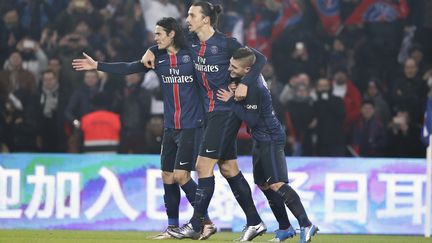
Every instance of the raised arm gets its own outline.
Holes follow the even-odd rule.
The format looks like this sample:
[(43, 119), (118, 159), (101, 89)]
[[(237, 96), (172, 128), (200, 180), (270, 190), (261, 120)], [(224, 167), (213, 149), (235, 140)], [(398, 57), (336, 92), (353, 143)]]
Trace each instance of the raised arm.
[(128, 62), (114, 62), (116, 63), (98, 62), (96, 61), (85, 53), (83, 53), (85, 58), (81, 59), (74, 59), (72, 63), (73, 68), (78, 71), (93, 70), (97, 70), (110, 73), (124, 75), (135, 73), (143, 72), (147, 72), (149, 69), (144, 66), (140, 61)]

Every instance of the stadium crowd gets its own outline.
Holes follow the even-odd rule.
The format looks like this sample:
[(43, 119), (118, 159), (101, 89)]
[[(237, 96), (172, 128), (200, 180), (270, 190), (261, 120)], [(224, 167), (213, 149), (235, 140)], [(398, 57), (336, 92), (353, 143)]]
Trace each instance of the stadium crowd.
[[(262, 71), (272, 95), (275, 111), (285, 128), (287, 136), (286, 155), (299, 156), (424, 157), (424, 146), (421, 142), (423, 116), (432, 80), (432, 2), (425, 0), (342, 0), (338, 1), (268, 0), (216, 0), (210, 2), (223, 4), (224, 12), (219, 23), (219, 30), (235, 37), (242, 43), (258, 49), (268, 57), (268, 62)], [(98, 144), (97, 150), (124, 153), (159, 153), (163, 130), (163, 110), (161, 89), (155, 72), (122, 76), (93, 71), (77, 72), (71, 66), (72, 59), (81, 58), (84, 51), (98, 60), (111, 62), (140, 60), (147, 48), (154, 44), (153, 30), (156, 22), (164, 16), (174, 17), (184, 22), (192, 1), (144, 0), (0, 0), (0, 143), (2, 152), (96, 152), (90, 148)], [(251, 139), (244, 125), (238, 136), (239, 153), (250, 154)], [(95, 112), (112, 120), (109, 124), (94, 122)], [(106, 127), (108, 132), (98, 133)]]

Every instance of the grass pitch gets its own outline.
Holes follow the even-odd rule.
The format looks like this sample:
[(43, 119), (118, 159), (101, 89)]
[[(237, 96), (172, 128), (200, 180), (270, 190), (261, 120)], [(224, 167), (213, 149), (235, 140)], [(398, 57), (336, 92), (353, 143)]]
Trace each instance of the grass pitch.
[[(150, 242), (171, 243), (180, 241), (174, 239), (166, 240), (152, 240), (147, 238), (157, 233), (154, 232), (135, 232), (113, 231), (73, 231), (51, 230), (0, 230), (0, 243), (76, 243), (133, 243), (143, 243)], [(431, 243), (432, 239), (419, 236), (394, 236), (372, 235), (333, 235), (317, 234), (312, 241), (314, 243), (399, 243), (421, 243), (426, 242)], [(231, 242), (241, 235), (238, 233), (219, 232), (206, 241), (208, 242)], [(266, 234), (253, 240), (253, 242), (266, 242), (273, 237), (273, 234)], [(284, 242), (291, 243), (298, 242), (298, 235), (294, 239), (290, 239)], [(195, 242), (191, 240), (181, 240), (180, 243)]]

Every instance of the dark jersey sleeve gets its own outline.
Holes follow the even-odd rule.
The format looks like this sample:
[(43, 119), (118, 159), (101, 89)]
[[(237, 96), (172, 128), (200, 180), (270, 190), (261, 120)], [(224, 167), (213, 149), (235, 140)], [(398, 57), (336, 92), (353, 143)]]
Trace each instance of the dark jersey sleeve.
[(160, 50), (157, 45), (154, 45), (149, 48), (149, 49), (155, 56), (156, 57), (160, 56), (162, 54), (166, 53), (166, 50), (164, 49)]
[[(266, 63), (267, 61), (265, 56), (254, 48), (251, 48), (256, 56), (256, 60), (254, 64), (252, 65), (251, 69), (245, 76), (242, 80), (241, 83), (242, 83), (248, 86), (254, 83), (258, 78), (260, 74), (262, 69)], [(242, 45), (234, 38), (229, 38), (228, 41), (228, 48), (230, 56), (238, 49), (242, 47)]]
[(147, 72), (149, 69), (144, 66), (140, 61), (136, 61), (132, 62), (118, 62), (110, 63), (102, 62), (98, 62), (97, 70), (109, 73), (124, 75), (130, 74), (134, 73)]
[(261, 97), (258, 89), (252, 89), (248, 91), (248, 94), (245, 100), (240, 102), (235, 102), (233, 98), (231, 99), (230, 100), (232, 108), (235, 114), (251, 128), (254, 128), (257, 124), (260, 116), (261, 106)]

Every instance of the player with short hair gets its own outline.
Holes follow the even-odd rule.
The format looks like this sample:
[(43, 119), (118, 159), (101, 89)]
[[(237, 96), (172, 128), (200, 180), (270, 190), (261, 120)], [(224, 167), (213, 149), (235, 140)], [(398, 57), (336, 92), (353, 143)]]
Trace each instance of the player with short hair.
[[(222, 10), (221, 6), (202, 1), (197, 1), (189, 9), (186, 21), (191, 34), (188, 43), (188, 48), (194, 62), (194, 65), (200, 85), (206, 112), (206, 125), (199, 155), (197, 160), (196, 169), (198, 173), (198, 186), (193, 216), (189, 222), (182, 227), (168, 230), (170, 234), (177, 238), (188, 238), (197, 239), (200, 233), (200, 226), (204, 215), (207, 210), (215, 189), (214, 168), (217, 163), (221, 172), (227, 180), (236, 199), (246, 215), (246, 227), (239, 241), (249, 241), (267, 230), (257, 211), (252, 198), (250, 187), (237, 165), (236, 136), (242, 121), (232, 112), (230, 105), (217, 99), (216, 95), (219, 88), (227, 89), (230, 82), (228, 70), (230, 57), (242, 45), (234, 38), (229, 37), (215, 30), (218, 16)], [(265, 58), (262, 54), (257, 53), (259, 57), (256, 64), (238, 87), (238, 99), (246, 96), (248, 82), (255, 81), (265, 63)], [(154, 48), (150, 48), (143, 58), (143, 63), (151, 67), (154, 60)]]
[[(254, 143), (253, 154), (253, 168), (254, 182), (262, 189), (270, 189), (280, 195), (286, 205), (297, 219), (301, 228), (300, 233), (300, 243), (310, 242), (312, 237), (318, 231), (318, 227), (312, 224), (309, 219), (298, 195), (295, 190), (288, 185), (288, 178), (284, 150), (286, 139), (284, 131), (279, 121), (276, 117), (273, 110), (271, 96), (264, 79), (260, 75), (255, 84), (248, 85), (248, 93), (245, 100), (240, 102), (235, 102), (233, 98), (234, 93), (231, 88), (219, 90), (217, 96), (219, 100), (226, 102), (231, 105), (236, 115), (247, 124), (250, 129)], [(240, 48), (232, 56), (229, 69), (231, 78), (237, 83), (242, 80), (247, 73), (250, 72), (251, 66), (255, 61), (255, 56), (253, 51), (248, 48)]]
[[(190, 55), (185, 46), (185, 42), (181, 27), (174, 18), (168, 17), (158, 21), (154, 32), (159, 54), (155, 70), (162, 85), (164, 102), (164, 132), (161, 153), (161, 167), (165, 193), (164, 200), (168, 217), (168, 229), (179, 227), (179, 213), (180, 193), (179, 184), (189, 201), (194, 206), (197, 184), (190, 176), (190, 172), (194, 167), (199, 143), (202, 135), (203, 111), (203, 105), (200, 97), (193, 65)], [(124, 75), (133, 73), (150, 71), (139, 61), (128, 63), (111, 63), (97, 62), (84, 53), (86, 59), (73, 59), (73, 67), (77, 70), (96, 70)], [(198, 238), (206, 239), (216, 232), (216, 228), (205, 211), (202, 232)], [(152, 238), (154, 239), (172, 238), (166, 231)]]

